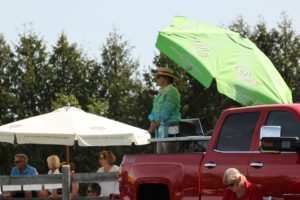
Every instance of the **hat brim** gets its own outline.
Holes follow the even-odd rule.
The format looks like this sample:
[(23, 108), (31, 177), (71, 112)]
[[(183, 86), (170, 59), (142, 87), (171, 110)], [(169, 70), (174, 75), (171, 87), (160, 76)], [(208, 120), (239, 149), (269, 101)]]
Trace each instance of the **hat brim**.
[(171, 77), (175, 79), (177, 79), (177, 76), (176, 76), (172, 74), (161, 72), (157, 72), (152, 74), (155, 76), (166, 76)]

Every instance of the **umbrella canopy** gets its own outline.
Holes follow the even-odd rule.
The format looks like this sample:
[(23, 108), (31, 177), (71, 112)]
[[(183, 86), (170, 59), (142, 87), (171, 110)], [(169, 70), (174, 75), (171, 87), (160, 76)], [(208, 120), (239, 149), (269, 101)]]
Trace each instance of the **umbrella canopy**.
[(276, 69), (268, 58), (249, 39), (241, 37), (239, 33), (191, 20), (184, 17), (175, 17), (170, 27), (160, 31), (157, 39), (156, 46), (159, 50), (173, 60), (206, 87), (209, 87), (215, 77), (218, 91), (224, 94), (243, 105), (253, 105), (283, 103), (292, 103), (292, 95), (290, 90)]
[(63, 107), (52, 112), (29, 118), (0, 126), (0, 142), (14, 143), (15, 136), (18, 144), (43, 144), (66, 145), (74, 145), (75, 140), (78, 140), (79, 146), (100, 146), (123, 145), (130, 145), (133, 143), (140, 145), (147, 144), (150, 138), (150, 134), (145, 130), (138, 128), (119, 122), (95, 115), (73, 107)]

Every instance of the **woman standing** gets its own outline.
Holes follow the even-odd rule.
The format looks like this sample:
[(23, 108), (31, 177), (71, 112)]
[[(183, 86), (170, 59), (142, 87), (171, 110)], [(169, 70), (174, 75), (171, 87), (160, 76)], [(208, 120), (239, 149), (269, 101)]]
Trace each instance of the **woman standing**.
[[(176, 77), (172, 69), (164, 68), (158, 68), (157, 72), (153, 74), (155, 75), (157, 85), (160, 87), (158, 95), (154, 98), (152, 110), (148, 118), (150, 121), (150, 126), (148, 130), (149, 134), (155, 133), (155, 138), (164, 138), (168, 137), (168, 123), (171, 121), (178, 121), (181, 119), (180, 108), (180, 93), (174, 85), (174, 80)], [(167, 152), (172, 148), (170, 143), (163, 142), (157, 142), (157, 153)]]
[[(99, 153), (99, 163), (101, 167), (96, 171), (100, 173), (107, 172), (114, 172), (119, 171), (119, 167), (116, 165), (114, 165), (114, 164), (116, 160), (115, 155), (110, 151), (103, 151)], [(110, 194), (119, 194), (119, 185), (118, 181), (111, 181), (109, 182), (100, 182), (99, 184), (101, 188), (101, 195), (104, 196), (110, 196)]]

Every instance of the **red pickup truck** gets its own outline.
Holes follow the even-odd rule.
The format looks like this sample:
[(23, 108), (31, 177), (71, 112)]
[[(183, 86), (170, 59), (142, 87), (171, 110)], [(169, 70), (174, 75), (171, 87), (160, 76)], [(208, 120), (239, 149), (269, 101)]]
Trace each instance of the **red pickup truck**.
[[(205, 145), (206, 136), (192, 137), (191, 143), (202, 144), (203, 151), (199, 153), (199, 148), (193, 148), (197, 151), (188, 153), (184, 150), (180, 153), (164, 154), (130, 155), (125, 155), (122, 162), (120, 170), (120, 198), (126, 200), (163, 200), (222, 199), (225, 187), (222, 183), (222, 177), (224, 172), (227, 168), (234, 167), (238, 169), (246, 176), (248, 180), (261, 186), (264, 196), (268, 199), (300, 199), (300, 155), (299, 151), (300, 121), (300, 104), (279, 104), (275, 105), (268, 105), (248, 107), (232, 108), (226, 110), (221, 114), (206, 148)], [(181, 138), (176, 138), (178, 144)], [(190, 145), (184, 147), (191, 149)], [(188, 141), (181, 141), (185, 143)]]

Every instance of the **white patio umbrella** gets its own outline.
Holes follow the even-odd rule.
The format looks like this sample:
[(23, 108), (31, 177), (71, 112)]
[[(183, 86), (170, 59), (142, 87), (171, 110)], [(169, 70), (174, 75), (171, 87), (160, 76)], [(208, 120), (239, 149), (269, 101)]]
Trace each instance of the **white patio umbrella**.
[(36, 116), (14, 122), (0, 126), (0, 142), (14, 143), (15, 136), (17, 144), (42, 144), (65, 145), (74, 145), (76, 139), (78, 142), (79, 146), (108, 146), (131, 145), (133, 142), (136, 145), (141, 145), (149, 143), (147, 139), (150, 139), (150, 134), (145, 130), (116, 121), (89, 113), (77, 108), (66, 106), (49, 113)]

